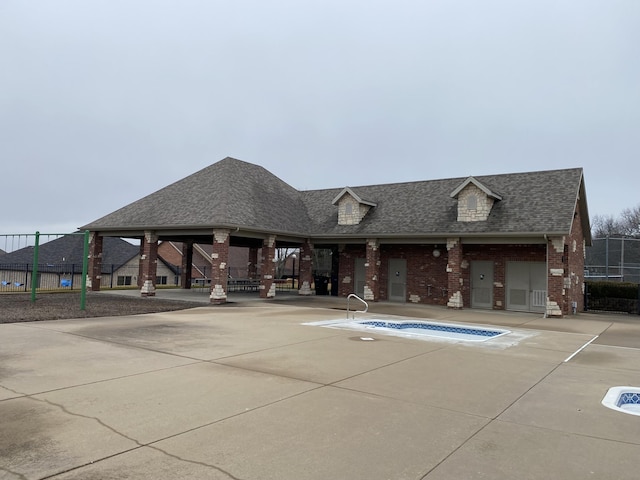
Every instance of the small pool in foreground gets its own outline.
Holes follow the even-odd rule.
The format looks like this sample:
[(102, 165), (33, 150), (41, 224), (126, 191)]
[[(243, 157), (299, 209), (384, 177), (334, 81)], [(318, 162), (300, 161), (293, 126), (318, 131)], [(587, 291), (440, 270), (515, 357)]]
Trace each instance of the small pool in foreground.
[(619, 411), (623, 413), (640, 416), (640, 388), (627, 386), (617, 386), (609, 389), (602, 401), (603, 405), (611, 409)]
[(308, 324), (336, 328), (340, 328), (394, 335), (419, 338), (424, 337), (432, 337), (450, 340), (458, 340), (474, 342), (482, 342), (511, 333), (508, 329), (489, 328), (465, 325), (415, 320), (392, 320), (373, 318), (360, 320), (315, 322)]
[(391, 331), (395, 331), (406, 334), (417, 335), (421, 335), (451, 339), (470, 341), (485, 341), (509, 333), (508, 330), (473, 327), (462, 325), (420, 321), (397, 321), (375, 320), (358, 321), (358, 323), (369, 329)]

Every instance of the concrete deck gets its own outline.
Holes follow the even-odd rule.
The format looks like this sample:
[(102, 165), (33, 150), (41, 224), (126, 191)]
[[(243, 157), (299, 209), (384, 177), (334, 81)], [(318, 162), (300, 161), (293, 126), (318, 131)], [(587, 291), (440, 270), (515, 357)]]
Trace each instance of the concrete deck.
[[(299, 298), (282, 295), (272, 301), (257, 301), (244, 295), (230, 296), (231, 304), (158, 314), (0, 325), (0, 479), (258, 479), (429, 479), (637, 479), (640, 475), (640, 417), (613, 411), (599, 404), (610, 386), (640, 386), (640, 316), (585, 314), (563, 319), (543, 319), (539, 315), (463, 310), (380, 303), (370, 307), (377, 314), (502, 326), (512, 330), (513, 334), (481, 344), (366, 334), (376, 341), (361, 341), (362, 332), (301, 325), (305, 322), (345, 318), (345, 300), (328, 297)], [(199, 295), (159, 291), (159, 297)]]

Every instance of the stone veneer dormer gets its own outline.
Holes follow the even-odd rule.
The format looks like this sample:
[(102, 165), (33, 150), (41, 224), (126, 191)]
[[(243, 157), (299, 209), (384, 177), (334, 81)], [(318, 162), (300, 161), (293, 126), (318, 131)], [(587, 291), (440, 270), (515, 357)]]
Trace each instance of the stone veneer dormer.
[(458, 210), (457, 221), (464, 222), (486, 221), (496, 200), (497, 201), (502, 200), (501, 196), (492, 191), (473, 177), (468, 177), (465, 181), (452, 192), (450, 196), (457, 199), (458, 203)]
[(338, 206), (338, 225), (355, 225), (359, 224), (371, 208), (376, 207), (376, 203), (364, 200), (360, 197), (349, 187), (346, 187), (333, 199), (332, 204)]

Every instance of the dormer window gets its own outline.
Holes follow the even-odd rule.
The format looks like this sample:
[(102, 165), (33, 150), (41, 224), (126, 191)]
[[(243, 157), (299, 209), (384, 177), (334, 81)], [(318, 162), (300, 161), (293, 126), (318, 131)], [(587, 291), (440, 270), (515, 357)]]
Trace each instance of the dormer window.
[(358, 225), (369, 211), (372, 208), (376, 207), (376, 203), (371, 202), (364, 200), (350, 188), (346, 186), (334, 199), (332, 203), (338, 207), (338, 225)]
[(492, 191), (486, 186), (474, 178), (470, 176), (449, 195), (453, 198), (456, 198), (458, 202), (458, 213), (457, 220), (461, 222), (467, 222), (486, 221), (488, 218), (495, 201), (503, 200), (501, 196)]
[(478, 197), (474, 194), (470, 194), (467, 198), (467, 209), (470, 210), (477, 210), (478, 204)]

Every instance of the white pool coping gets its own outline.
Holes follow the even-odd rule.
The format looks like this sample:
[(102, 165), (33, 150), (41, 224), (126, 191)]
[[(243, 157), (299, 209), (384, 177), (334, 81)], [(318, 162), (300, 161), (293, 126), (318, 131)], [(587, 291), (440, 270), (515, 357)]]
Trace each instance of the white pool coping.
[(640, 387), (622, 386), (616, 386), (609, 389), (601, 402), (604, 406), (613, 410), (632, 415), (640, 416), (640, 404), (636, 403), (629, 403), (618, 405), (622, 395), (628, 393), (640, 395)]
[[(361, 318), (350, 320), (332, 320), (304, 323), (303, 325), (321, 326), (330, 328), (347, 329), (370, 333), (374, 332), (386, 335), (397, 336), (407, 338), (421, 339), (425, 337), (436, 339), (455, 341), (473, 342), (477, 343), (484, 342), (512, 333), (511, 331), (503, 328), (484, 326), (479, 326), (471, 324), (460, 324), (450, 323), (421, 319), (393, 319), (377, 317), (372, 317), (368, 318)], [(498, 335), (489, 336), (415, 328), (400, 329), (389, 327), (364, 325), (363, 322), (381, 322), (397, 324), (417, 323), (469, 330), (500, 332)]]

